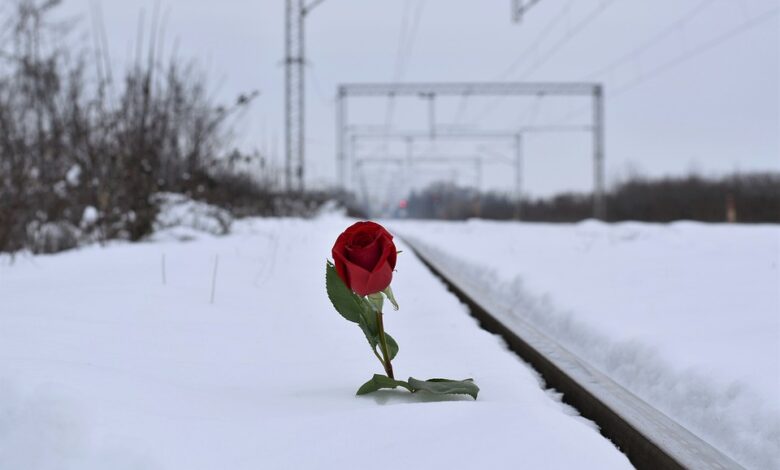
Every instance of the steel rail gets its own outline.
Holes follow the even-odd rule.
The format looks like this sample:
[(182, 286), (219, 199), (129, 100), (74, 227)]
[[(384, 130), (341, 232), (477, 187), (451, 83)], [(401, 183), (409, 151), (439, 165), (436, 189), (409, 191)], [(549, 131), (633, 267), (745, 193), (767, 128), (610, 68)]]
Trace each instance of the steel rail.
[[(528, 322), (511, 314), (511, 307), (488, 295), (441, 260), (424, 244), (412, 239), (401, 237), (414, 254), (462, 301), (467, 304), (472, 315), (486, 331), (502, 336), (509, 348), (538, 371), (548, 386), (562, 393), (564, 401), (578, 410), (582, 416), (595, 422), (603, 435), (614, 443), (637, 469), (744, 469), (739, 464), (562, 346)], [(502, 318), (512, 318), (512, 327), (502, 322)]]

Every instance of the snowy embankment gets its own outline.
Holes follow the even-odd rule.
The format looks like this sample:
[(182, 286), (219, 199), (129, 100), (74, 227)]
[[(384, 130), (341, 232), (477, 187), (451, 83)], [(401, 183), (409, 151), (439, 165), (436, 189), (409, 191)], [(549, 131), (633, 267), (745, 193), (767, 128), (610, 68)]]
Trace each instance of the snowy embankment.
[[(387, 313), (386, 326), (402, 347), (394, 363), (398, 375), (474, 377), (481, 388), (478, 402), (467, 398), (436, 399), (422, 394), (388, 391), (357, 398), (354, 390), (380, 368), (357, 328), (339, 318), (324, 294), (324, 266), (334, 239), (351, 221), (330, 215), (313, 221), (287, 219), (235, 221), (232, 235), (220, 237), (185, 230), (159, 233), (155, 241), (136, 244), (116, 243), (103, 248), (94, 246), (50, 256), (2, 258), (0, 273), (0, 468), (49, 469), (143, 469), (374, 468), (601, 468), (630, 468), (628, 461), (594, 426), (540, 387), (538, 376), (504, 347), (499, 339), (479, 329), (464, 309), (409, 251), (400, 255), (393, 287), (402, 310)], [(218, 255), (214, 303), (210, 302), (214, 265)]]
[(488, 292), (515, 306), (512, 314), (525, 318), (563, 345), (736, 460), (752, 468), (780, 468), (780, 226), (732, 226), (682, 222), (665, 225), (636, 223), (604, 224), (593, 220), (577, 224), (538, 224), (478, 221), (458, 222), (409, 222), (392, 222), (392, 227), (400, 234), (435, 251), (437, 257)]

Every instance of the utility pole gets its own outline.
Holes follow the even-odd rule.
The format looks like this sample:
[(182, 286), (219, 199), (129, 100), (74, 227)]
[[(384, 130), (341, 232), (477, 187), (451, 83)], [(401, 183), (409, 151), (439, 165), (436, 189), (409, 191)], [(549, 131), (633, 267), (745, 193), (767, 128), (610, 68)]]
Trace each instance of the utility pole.
[(307, 6), (304, 0), (286, 0), (285, 33), (285, 133), (285, 182), (287, 190), (304, 191), (305, 136), (305, 46), (304, 24), (305, 16), (324, 0), (312, 0)]
[(598, 85), (593, 88), (592, 105), (593, 146), (594, 166), (594, 192), (593, 209), (594, 217), (601, 220), (606, 220), (607, 215), (606, 202), (604, 183), (604, 102), (603, 89), (602, 85)]
[(522, 134), (518, 133), (514, 138), (515, 161), (514, 164), (515, 175), (514, 188), (515, 210), (515, 220), (522, 220), (522, 177), (523, 157)]
[(428, 107), (429, 129), (431, 139), (435, 139), (436, 135), (435, 103), (436, 94), (432, 92), (423, 92), (425, 93), (420, 93), (420, 97), (428, 100)]
[[(346, 161), (347, 143), (345, 139), (347, 131), (346, 127), (347, 119), (347, 102), (345, 98), (345, 90), (341, 87), (339, 87), (336, 100), (336, 145), (337, 171), (339, 187), (346, 192), (347, 188)], [(355, 146), (353, 145), (350, 150)]]

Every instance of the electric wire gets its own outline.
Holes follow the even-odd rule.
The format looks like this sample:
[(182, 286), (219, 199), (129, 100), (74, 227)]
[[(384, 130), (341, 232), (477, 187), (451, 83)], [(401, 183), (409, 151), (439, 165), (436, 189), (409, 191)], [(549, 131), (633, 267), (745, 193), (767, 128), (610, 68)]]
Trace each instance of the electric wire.
[[(536, 54), (536, 60), (523, 70), (523, 71), (515, 80), (524, 80), (534, 73), (544, 65), (569, 42), (588, 28), (607, 8), (613, 4), (615, 0), (602, 0), (597, 7), (592, 10), (575, 24), (556, 42), (540, 56)], [(470, 122), (474, 123), (480, 121), (492, 111), (500, 103), (507, 99), (500, 97), (496, 97), (487, 103)], [(545, 35), (554, 28), (557, 24), (565, 15), (570, 5), (567, 5), (564, 9), (560, 10), (558, 15), (551, 21), (543, 31)], [(501, 78), (506, 78), (514, 72), (525, 61), (517, 60), (498, 76)], [(528, 50), (534, 50), (534, 47), (538, 47), (535, 42)]]
[[(404, 5), (401, 25), (399, 31), (399, 35), (394, 68), (392, 79), (394, 83), (400, 82), (404, 77), (415, 43), (425, 1), (419, 0), (416, 4), (416, 8), (412, 9), (410, 0), (407, 0)], [(388, 104), (386, 109), (385, 124), (387, 128), (391, 127), (394, 110), (394, 100), (392, 97), (388, 99)]]
[(612, 96), (616, 96), (626, 92), (649, 80), (718, 46), (737, 36), (754, 28), (773, 18), (777, 17), (778, 12), (778, 8), (776, 7), (761, 14), (755, 16), (695, 47), (684, 53), (658, 65), (638, 78), (623, 85), (617, 88)]
[[(659, 64), (635, 78), (614, 88), (607, 96), (611, 99), (618, 97), (638, 87), (642, 84), (659, 76), (666, 72), (687, 62), (756, 27), (778, 16), (778, 6), (762, 13), (753, 16), (733, 27), (701, 43), (690, 49)], [(564, 123), (588, 110), (590, 105), (579, 108), (565, 115), (560, 119), (555, 121), (554, 124)], [(632, 59), (644, 52), (647, 48), (643, 45), (634, 50), (638, 52), (635, 56), (631, 56)], [(603, 67), (600, 71), (611, 71), (615, 68)], [(631, 60), (620, 58), (621, 64), (627, 63)]]
[(527, 78), (548, 62), (551, 58), (569, 42), (577, 36), (598, 18), (615, 0), (602, 0), (599, 5), (570, 29), (563, 37), (544, 53), (541, 57), (537, 56), (536, 61), (519, 75), (519, 80), (523, 80)]
[(521, 65), (528, 60), (532, 53), (539, 50), (541, 45), (544, 40), (566, 16), (570, 11), (573, 4), (573, 0), (569, 0), (549, 22), (545, 25), (537, 36), (535, 41), (527, 47), (500, 73), (493, 78), (496, 80), (501, 80), (506, 78), (510, 75)]
[(688, 11), (665, 28), (637, 47), (606, 65), (586, 75), (585, 80), (605, 75), (609, 73), (618, 67), (633, 60), (637, 56), (664, 40), (676, 32), (682, 27), (691, 21), (709, 6), (711, 6), (717, 0), (704, 0), (695, 5), (692, 9)]

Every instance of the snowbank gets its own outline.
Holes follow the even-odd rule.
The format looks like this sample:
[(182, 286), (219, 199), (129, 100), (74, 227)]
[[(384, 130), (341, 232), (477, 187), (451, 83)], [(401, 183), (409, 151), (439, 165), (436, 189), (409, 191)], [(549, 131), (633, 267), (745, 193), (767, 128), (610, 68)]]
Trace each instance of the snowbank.
[[(229, 211), (214, 205), (194, 200), (184, 195), (175, 193), (156, 193), (154, 198), (160, 209), (153, 224), (154, 233), (149, 238), (157, 240), (191, 240), (204, 234), (224, 235), (230, 232), (233, 218)], [(93, 206), (86, 206), (83, 210), (78, 226), (66, 220), (49, 221), (33, 220), (26, 226), (28, 250), (34, 253), (48, 254), (105, 241), (101, 225), (101, 212)], [(69, 172), (69, 181), (78, 181), (78, 166), (74, 166)], [(118, 238), (129, 238), (128, 234), (120, 230)], [(126, 219), (134, 218), (135, 214), (131, 212), (122, 216)]]
[[(13, 399), (0, 398), (0, 468), (56, 468), (213, 469), (303, 468), (308, 469), (359, 468), (370, 462), (371, 468), (576, 468), (586, 464), (599, 469), (631, 468), (626, 458), (589, 423), (540, 387), (538, 375), (506, 349), (499, 339), (479, 329), (462, 305), (408, 251), (400, 256), (394, 289), (402, 310), (388, 313), (385, 326), (401, 345), (394, 366), (400, 376), (474, 378), (482, 389), (478, 401), (456, 398), (449, 400), (391, 391), (356, 398), (355, 389), (380, 368), (359, 330), (339, 317), (329, 304), (324, 291), (324, 265), (334, 239), (351, 221), (339, 216), (325, 216), (313, 221), (282, 219), (237, 221), (230, 236), (204, 236), (185, 244), (172, 241), (91, 247), (55, 255), (20, 258), (14, 265), (0, 264), (0, 377), (16, 391)], [(38, 407), (35, 389), (55, 398), (47, 407)], [(215, 302), (210, 304), (212, 273), (218, 255)]]
[(438, 259), (515, 307), (513, 314), (528, 320), (610, 376), (740, 462), (754, 468), (780, 468), (780, 285), (779, 262), (780, 226), (727, 226), (683, 222), (666, 225), (631, 223), (608, 225), (593, 220), (573, 225), (470, 221), (463, 223), (431, 222), (399, 222), (392, 225), (407, 238), (438, 252)]
[(155, 232), (174, 229), (188, 229), (218, 235), (223, 235), (229, 233), (233, 218), (229, 211), (207, 203), (194, 200), (184, 195), (175, 193), (159, 193), (154, 196), (160, 207), (160, 211), (157, 216), (154, 225)]

